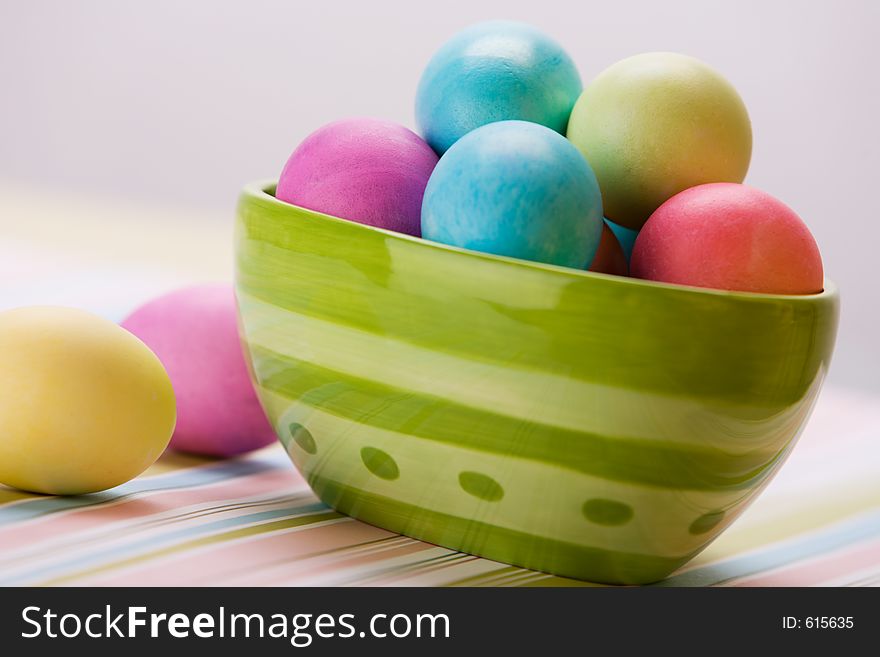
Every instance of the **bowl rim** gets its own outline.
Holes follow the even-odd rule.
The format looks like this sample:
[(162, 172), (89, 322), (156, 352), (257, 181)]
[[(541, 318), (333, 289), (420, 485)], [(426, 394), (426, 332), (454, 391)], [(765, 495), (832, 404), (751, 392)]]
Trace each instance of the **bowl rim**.
[(529, 270), (546, 272), (570, 277), (574, 279), (601, 280), (633, 288), (660, 289), (681, 294), (697, 295), (757, 301), (782, 301), (790, 303), (810, 303), (838, 297), (839, 289), (833, 281), (823, 277), (823, 291), (812, 294), (775, 294), (726, 290), (646, 280), (625, 276), (618, 276), (483, 252), (433, 241), (428, 239), (360, 223), (323, 213), (282, 201), (274, 195), (277, 180), (265, 179), (246, 184), (242, 189), (240, 199), (248, 198), (270, 204), (284, 210), (294, 210), (321, 220), (343, 225), (352, 230), (368, 233), (377, 233), (401, 242), (407, 242), (419, 247), (449, 252)]

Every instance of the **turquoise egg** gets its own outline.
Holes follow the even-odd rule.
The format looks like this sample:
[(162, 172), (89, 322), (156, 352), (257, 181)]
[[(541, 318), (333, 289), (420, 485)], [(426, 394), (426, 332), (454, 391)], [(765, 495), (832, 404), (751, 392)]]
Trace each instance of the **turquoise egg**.
[(582, 269), (586, 268), (594, 257), (601, 236), (603, 216), (600, 191), (593, 171), (578, 149), (558, 133), (544, 126), (524, 121), (502, 121), (480, 127), (461, 138), (442, 156), (429, 179), (422, 204), (421, 221), (422, 236), (427, 239), (478, 251)]
[(504, 120), (526, 120), (544, 125), (560, 133), (565, 132), (571, 111), (582, 90), (581, 78), (572, 60), (559, 44), (532, 26), (512, 21), (490, 21), (473, 25), (456, 34), (439, 49), (430, 61), (421, 78), (416, 95), (416, 120), (424, 138), (441, 155), (458, 139), (471, 130), (488, 123)]
[(638, 235), (638, 231), (619, 225), (605, 218), (605, 221), (614, 234), (623, 249), (628, 263), (630, 261), (633, 248), (636, 238)]

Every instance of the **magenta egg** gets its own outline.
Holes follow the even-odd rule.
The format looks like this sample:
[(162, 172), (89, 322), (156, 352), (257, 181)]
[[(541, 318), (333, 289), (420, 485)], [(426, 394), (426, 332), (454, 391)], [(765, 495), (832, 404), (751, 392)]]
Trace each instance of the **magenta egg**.
[(158, 356), (169, 375), (177, 402), (177, 422), (169, 447), (174, 450), (221, 457), (230, 456), (266, 446), (275, 440), (275, 434), (258, 400), (251, 382), (238, 334), (234, 293), (230, 284), (210, 284), (180, 289), (152, 300), (137, 309), (122, 322), (122, 326), (139, 338)]
[(351, 118), (330, 123), (309, 135), (290, 156), (281, 174), (276, 191), (277, 199), (302, 207), (368, 225), (419, 236), (422, 199), (429, 178), (438, 160), (437, 155), (423, 139), (405, 127), (392, 122), (368, 118)]

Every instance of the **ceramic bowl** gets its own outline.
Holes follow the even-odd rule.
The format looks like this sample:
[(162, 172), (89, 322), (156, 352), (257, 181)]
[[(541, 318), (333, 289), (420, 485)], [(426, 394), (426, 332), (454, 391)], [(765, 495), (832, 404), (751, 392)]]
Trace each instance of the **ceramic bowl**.
[(236, 235), (236, 284), (242, 334), (261, 401), (292, 461), (327, 505), (368, 523), (456, 550), (564, 576), (609, 583), (645, 583), (660, 580), (693, 557), (730, 525), (775, 473), (793, 447), (818, 394), (831, 357), (838, 318), (838, 294), (831, 283), (817, 296), (777, 296), (717, 291), (619, 278), (467, 251), (315, 213), (275, 200), (271, 183), (245, 187), (238, 208)]

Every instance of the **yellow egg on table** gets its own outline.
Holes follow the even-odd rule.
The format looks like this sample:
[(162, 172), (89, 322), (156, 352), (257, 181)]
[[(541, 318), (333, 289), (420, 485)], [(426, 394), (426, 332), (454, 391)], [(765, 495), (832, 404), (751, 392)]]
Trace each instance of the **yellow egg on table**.
[(0, 483), (20, 489), (49, 494), (81, 494), (103, 490), (122, 484), (143, 472), (162, 454), (170, 439), (176, 420), (175, 398), (169, 377), (157, 357), (137, 338), (114, 323), (81, 310), (58, 307), (26, 307), (0, 313)]

